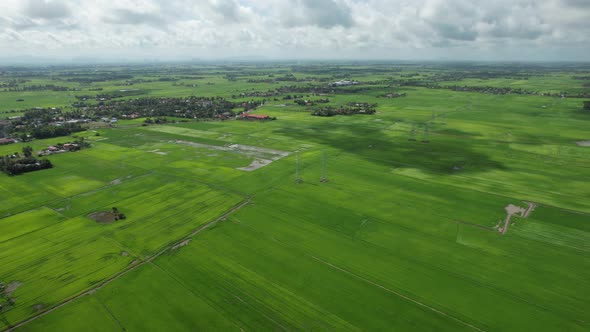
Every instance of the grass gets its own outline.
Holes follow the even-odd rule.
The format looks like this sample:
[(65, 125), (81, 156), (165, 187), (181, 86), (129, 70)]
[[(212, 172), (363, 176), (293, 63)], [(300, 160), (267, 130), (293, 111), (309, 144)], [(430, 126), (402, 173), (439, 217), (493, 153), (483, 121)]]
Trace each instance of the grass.
[[(330, 96), (333, 106), (355, 101), (378, 103), (378, 114), (313, 118), (304, 106), (280, 106), (285, 100), (270, 100), (256, 112), (278, 117), (272, 122), (227, 121), (199, 122), (100, 129), (91, 149), (49, 157), (56, 168), (14, 177), (0, 176), (0, 282), (20, 281), (14, 308), (0, 313), (0, 330), (34, 315), (37, 307), (49, 308), (109, 278), (135, 261), (143, 261), (171, 243), (176, 243), (203, 224), (214, 220), (250, 195), (251, 202), (213, 227), (193, 236), (189, 245), (163, 254), (102, 288), (23, 326), (23, 330), (78, 330), (87, 322), (98, 330), (389, 330), (582, 331), (588, 329), (590, 262), (588, 258), (590, 191), (588, 187), (590, 148), (576, 146), (575, 141), (589, 139), (590, 119), (579, 112), (581, 100), (517, 95), (495, 95), (406, 87)], [(268, 83), (248, 84), (245, 77), (231, 83), (215, 72), (223, 69), (205, 67), (199, 80), (141, 83), (133, 86), (152, 96), (213, 95), (228, 96), (253, 89), (265, 91), (276, 85)], [(179, 140), (220, 146), (242, 144), (298, 153), (301, 184), (295, 184), (296, 154), (291, 155), (250, 173), (236, 169), (251, 163), (255, 156), (175, 144)], [(506, 79), (486, 80), (486, 85), (509, 86), (548, 91), (578, 91), (566, 72), (520, 81)], [(529, 218), (514, 218), (505, 236), (493, 229), (506, 215), (503, 207), (509, 204), (525, 206), (524, 200), (539, 204)], [(110, 210), (115, 205), (128, 219), (110, 224), (98, 224), (86, 217), (92, 212)], [(365, 81), (387, 78), (389, 74), (371, 74), (368, 66), (351, 78)], [(392, 99), (379, 97), (392, 90), (408, 93), (407, 97)], [(30, 143), (37, 149), (66, 139), (50, 139)], [(113, 82), (92, 83), (112, 92), (120, 88)], [(23, 144), (0, 147), (0, 154), (21, 150)], [(429, 143), (421, 143), (425, 123), (430, 127)], [(328, 182), (320, 182), (324, 152)], [(418, 128), (417, 141), (408, 140), (412, 125)], [(465, 79), (456, 84), (484, 84)], [(430, 76), (431, 70), (414, 68)]]

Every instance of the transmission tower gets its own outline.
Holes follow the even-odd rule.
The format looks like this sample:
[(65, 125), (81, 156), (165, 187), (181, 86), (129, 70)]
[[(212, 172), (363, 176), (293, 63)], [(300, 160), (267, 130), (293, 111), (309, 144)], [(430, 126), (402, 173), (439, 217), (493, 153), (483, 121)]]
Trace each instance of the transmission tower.
[(323, 151), (322, 170), (322, 175), (320, 179), (320, 182), (327, 182), (329, 181), (327, 175), (327, 155), (325, 150)]
[(415, 123), (412, 123), (412, 126), (410, 132), (410, 136), (408, 140), (411, 141), (415, 141), (416, 139), (415, 140), (416, 131), (416, 127)]
[(299, 154), (297, 151), (296, 158), (296, 176), (295, 183), (298, 183), (296, 184), (303, 182), (302, 178), (300, 176), (300, 165)]
[(423, 138), (422, 142), (424, 143), (428, 143), (429, 141), (429, 129), (428, 124), (427, 122), (424, 126)]

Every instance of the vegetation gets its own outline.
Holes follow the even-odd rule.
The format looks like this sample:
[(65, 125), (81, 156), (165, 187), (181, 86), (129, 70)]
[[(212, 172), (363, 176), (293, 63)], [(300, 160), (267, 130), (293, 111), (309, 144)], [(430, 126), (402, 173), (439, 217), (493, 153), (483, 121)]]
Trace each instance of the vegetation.
[(6, 155), (0, 159), (0, 171), (1, 171), (9, 175), (17, 175), (28, 172), (51, 168), (53, 167), (52, 163), (46, 159), (37, 159), (32, 156), (32, 149), (29, 145), (22, 148), (24, 156), (21, 157), (18, 153)]
[[(225, 330), (502, 331), (588, 331), (590, 260), (589, 146), (590, 119), (580, 112), (581, 99), (571, 97), (588, 93), (585, 77), (590, 77), (588, 65), (458, 64), (306, 63), (299, 64), (237, 65), (98, 66), (94, 68), (12, 69), (0, 71), (0, 81), (16, 86), (54, 84), (77, 88), (91, 99), (77, 100), (64, 91), (0, 92), (1, 118), (29, 135), (35, 127), (81, 119), (79, 136), (93, 148), (50, 155), (53, 168), (20, 176), (0, 175), (0, 282), (19, 286), (8, 296), (0, 294), (0, 331), (72, 299), (66, 304), (19, 327), (17, 331)], [(76, 139), (63, 137), (32, 139), (0, 147), (0, 155), (26, 155)], [(442, 86), (511, 88), (535, 93), (487, 93), (403, 84), (414, 80)], [(537, 205), (527, 218), (514, 215), (505, 234), (497, 231), (509, 204), (526, 207), (528, 201)], [(235, 121), (214, 116), (241, 113), (246, 108), (249, 114), (276, 117), (281, 121)], [(372, 115), (309, 116), (320, 109), (376, 110)], [(99, 101), (95, 96), (126, 89), (131, 85), (142, 93)], [(89, 216), (103, 211), (117, 216), (118, 222), (97, 222)], [(355, 86), (331, 86), (336, 81), (356, 81)], [(149, 119), (160, 124), (142, 126)]]
[(377, 104), (360, 103), (354, 102), (349, 102), (346, 107), (340, 107), (336, 108), (332, 106), (321, 107), (313, 110), (311, 115), (318, 116), (327, 116), (342, 115), (365, 114), (373, 114), (376, 112), (376, 108)]

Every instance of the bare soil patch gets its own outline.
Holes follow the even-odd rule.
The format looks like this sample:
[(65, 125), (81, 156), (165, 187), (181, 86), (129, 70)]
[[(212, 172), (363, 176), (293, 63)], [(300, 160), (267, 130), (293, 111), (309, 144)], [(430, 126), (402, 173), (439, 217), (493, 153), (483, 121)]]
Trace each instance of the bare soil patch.
[(88, 217), (99, 223), (111, 223), (115, 221), (116, 221), (117, 215), (111, 211), (98, 211), (100, 212), (95, 212), (88, 215)]
[(182, 247), (188, 245), (190, 243), (191, 239), (186, 239), (171, 247), (172, 250), (177, 250)]
[(5, 286), (4, 290), (4, 294), (6, 297), (10, 297), (22, 283), (18, 281), (13, 281)]
[(234, 144), (223, 146), (212, 145), (178, 140), (174, 143), (186, 145), (198, 148), (205, 148), (210, 150), (234, 152), (246, 156), (255, 158), (251, 163), (251, 164), (245, 167), (239, 167), (238, 170), (247, 171), (253, 171), (270, 164), (273, 162), (290, 155), (290, 152), (253, 146), (238, 144)]
[(522, 218), (527, 218), (537, 205), (530, 202), (524, 202), (527, 204), (527, 208), (523, 208), (512, 204), (507, 205), (505, 208), (507, 214), (503, 226), (500, 226), (502, 222), (501, 220), (496, 227), (500, 233), (505, 234), (508, 230), (512, 216), (515, 215)]
[(156, 149), (152, 150), (146, 152), (155, 153), (161, 155), (167, 155), (168, 153), (169, 152), (160, 151), (160, 149)]
[(238, 170), (247, 171), (253, 171), (265, 166), (273, 162), (273, 160), (263, 159), (257, 159), (253, 161), (252, 160), (251, 164), (245, 167), (241, 167), (237, 168)]
[(585, 140), (587, 141), (578, 141), (575, 143), (579, 146), (590, 147), (590, 140)]

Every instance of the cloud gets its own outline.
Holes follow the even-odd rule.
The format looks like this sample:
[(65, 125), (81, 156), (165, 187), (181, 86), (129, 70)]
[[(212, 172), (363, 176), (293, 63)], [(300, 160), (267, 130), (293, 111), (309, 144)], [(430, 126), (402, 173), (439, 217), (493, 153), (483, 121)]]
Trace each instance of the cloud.
[(50, 20), (64, 18), (71, 16), (71, 12), (68, 6), (64, 2), (56, 0), (28, 0), (24, 2), (24, 12), (25, 16), (32, 18), (37, 18)]
[(166, 20), (162, 16), (155, 13), (142, 12), (138, 12), (133, 10), (127, 9), (113, 9), (109, 14), (103, 18), (104, 22), (109, 23), (115, 24), (136, 25), (144, 24), (148, 25), (157, 26), (162, 26), (166, 24)]
[(349, 28), (354, 25), (354, 21), (351, 10), (345, 3), (334, 0), (298, 0), (289, 7), (285, 8), (288, 13), (285, 17), (284, 24), (288, 27), (294, 27), (311, 25), (323, 28), (331, 28), (339, 26), (345, 28)]
[(217, 0), (211, 4), (212, 9), (223, 17), (224, 22), (243, 22), (248, 20), (248, 17), (244, 15), (243, 11), (239, 4), (232, 0)]
[(0, 47), (6, 55), (35, 54), (40, 49), (51, 49), (56, 56), (92, 54), (164, 57), (225, 57), (260, 54), (272, 57), (316, 57), (423, 58), (471, 58), (502, 59), (533, 54), (541, 59), (590, 59), (590, 1), (585, 0), (332, 0), (30, 0), (1, 0), (3, 9), (0, 13)]
[(19, 16), (17, 17), (3, 18), (2, 20), (5, 25), (9, 25), (12, 28), (18, 30), (23, 30), (31, 28), (38, 26), (38, 24), (34, 20), (29, 17), (23, 16)]
[(466, 41), (473, 41), (477, 38), (478, 34), (471, 26), (467, 26), (455, 25), (448, 23), (443, 23), (437, 22), (435, 23), (431, 23), (431, 25), (437, 32), (441, 36), (446, 39)]
[(570, 6), (583, 9), (590, 9), (590, 1), (586, 0), (564, 0), (563, 2), (565, 6)]

